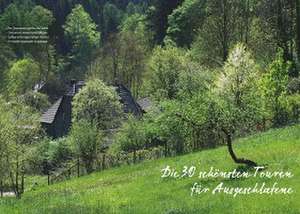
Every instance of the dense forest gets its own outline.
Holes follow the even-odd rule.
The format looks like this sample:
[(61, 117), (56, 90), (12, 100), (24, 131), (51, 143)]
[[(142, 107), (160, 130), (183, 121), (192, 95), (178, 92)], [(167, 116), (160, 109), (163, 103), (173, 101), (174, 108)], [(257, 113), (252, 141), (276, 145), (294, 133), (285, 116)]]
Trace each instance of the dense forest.
[[(164, 156), (172, 156), (219, 146), (227, 145), (228, 151), (234, 162), (252, 167), (257, 165), (256, 161), (237, 157), (232, 146), (233, 139), (269, 129), (299, 123), (300, 109), (300, 0), (243, 0), (30, 0), (0, 0), (0, 174), (1, 188), (12, 187), (17, 196), (21, 196), (24, 176), (37, 175), (48, 175), (58, 170), (66, 169), (74, 163), (81, 162), (87, 173), (126, 163), (135, 163), (143, 159), (154, 158), (158, 153)], [(54, 139), (47, 135), (40, 122), (40, 117), (68, 89), (67, 84), (75, 81), (85, 81), (84, 85), (72, 99), (72, 125), (67, 135)], [(48, 29), (48, 41), (42, 44), (11, 43), (7, 41), (9, 27), (43, 27)], [(115, 89), (116, 85), (122, 85), (130, 91), (134, 100), (147, 100), (151, 106), (143, 115), (124, 114), (122, 103)], [(35, 89), (40, 85), (46, 86), (45, 93)]]

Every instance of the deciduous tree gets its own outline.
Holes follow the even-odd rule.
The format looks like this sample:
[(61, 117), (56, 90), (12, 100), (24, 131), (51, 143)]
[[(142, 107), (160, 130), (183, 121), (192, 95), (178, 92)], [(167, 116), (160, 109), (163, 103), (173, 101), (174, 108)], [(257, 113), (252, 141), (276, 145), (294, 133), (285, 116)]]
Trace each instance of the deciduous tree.
[(75, 152), (82, 161), (83, 162), (88, 173), (91, 173), (93, 170), (93, 166), (94, 162), (101, 150), (101, 148), (103, 141), (103, 136), (102, 132), (98, 130), (96, 126), (92, 123), (88, 121), (84, 120), (79, 120), (81, 121), (76, 121), (72, 126), (72, 128), (70, 138), (73, 147), (75, 151)]
[(40, 79), (40, 69), (37, 63), (31, 59), (30, 58), (26, 58), (17, 61), (13, 64), (8, 73), (8, 94), (13, 95), (21, 95), (25, 93), (30, 90), (32, 90), (34, 86)]
[(120, 99), (113, 87), (106, 86), (102, 81), (98, 79), (94, 79), (87, 82), (85, 86), (75, 95), (73, 103), (73, 120), (74, 122), (82, 120), (85, 120), (93, 124), (100, 130), (105, 130), (115, 128), (119, 125), (122, 118), (122, 108), (119, 99)]
[[(71, 68), (75, 73), (69, 75), (74, 76), (76, 73), (76, 78), (83, 77), (87, 65), (91, 60), (93, 49), (94, 48), (100, 45), (100, 34), (97, 30), (97, 26), (92, 20), (90, 16), (84, 9), (81, 5), (76, 5), (72, 10), (72, 12), (68, 16), (64, 28), (66, 37), (68, 38), (72, 45), (72, 52), (70, 56)], [(77, 75), (76, 71), (77, 69)]]

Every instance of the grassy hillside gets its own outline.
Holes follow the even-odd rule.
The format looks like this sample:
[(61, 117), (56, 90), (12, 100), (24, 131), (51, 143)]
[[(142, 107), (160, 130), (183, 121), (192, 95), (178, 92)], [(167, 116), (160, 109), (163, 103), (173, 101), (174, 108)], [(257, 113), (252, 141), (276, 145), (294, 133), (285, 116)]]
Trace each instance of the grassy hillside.
[[(1, 201), (0, 213), (94, 213), (139, 213), (151, 213), (155, 214), (164, 213), (252, 213), (287, 213), (300, 213), (300, 125), (271, 131), (235, 141), (235, 151), (240, 156), (245, 156), (256, 161), (260, 164), (268, 164), (268, 171), (290, 171), (294, 174), (293, 178), (280, 179), (276, 178), (270, 179), (256, 177), (236, 179), (214, 178), (200, 179), (196, 177), (180, 179), (164, 179), (160, 178), (162, 168), (168, 165), (180, 169), (185, 165), (189, 166), (194, 165), (201, 171), (209, 170), (211, 166), (226, 172), (237, 168), (230, 158), (225, 147), (205, 151), (177, 157), (146, 162), (133, 166), (126, 166), (94, 174), (47, 187), (41, 187), (34, 191), (27, 191), (21, 200), (7, 199)], [(191, 196), (191, 188), (196, 181), (207, 187), (213, 188), (221, 182), (230, 187), (250, 187), (257, 183), (265, 182), (269, 186), (278, 181), (280, 187), (284, 186), (293, 188), (295, 192), (290, 195), (267, 195), (263, 194), (245, 195), (239, 195), (235, 198), (231, 195), (209, 193)]]

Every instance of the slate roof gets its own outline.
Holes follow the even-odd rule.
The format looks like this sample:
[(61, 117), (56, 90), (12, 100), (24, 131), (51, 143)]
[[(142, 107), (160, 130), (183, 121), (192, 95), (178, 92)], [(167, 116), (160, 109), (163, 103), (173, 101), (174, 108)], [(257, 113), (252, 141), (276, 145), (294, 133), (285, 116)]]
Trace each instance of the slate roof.
[(41, 123), (45, 123), (52, 124), (54, 122), (55, 118), (55, 117), (62, 102), (63, 98), (64, 97), (62, 97), (58, 99), (46, 112), (42, 114), (41, 119), (40, 118)]
[(152, 107), (152, 103), (150, 99), (148, 98), (143, 98), (137, 101), (137, 102), (141, 108), (144, 112), (148, 112)]
[(142, 114), (142, 110), (141, 108), (134, 99), (131, 93), (124, 85), (120, 84), (116, 86), (116, 91), (120, 97), (120, 101), (123, 105), (123, 109), (125, 113), (131, 113), (136, 116), (138, 116)]
[(68, 88), (66, 93), (64, 94), (67, 96), (69, 96), (74, 97), (79, 91), (84, 85), (85, 87), (85, 82), (83, 81), (77, 81), (76, 83), (72, 84), (73, 85)]
[(65, 94), (67, 96), (71, 96), (71, 97), (75, 96), (76, 92), (76, 84), (73, 85), (69, 88)]
[(40, 122), (43, 123), (52, 124), (54, 121), (59, 108), (62, 103), (63, 97), (65, 96), (69, 96), (74, 97), (78, 91), (78, 87), (82, 87), (84, 84), (84, 82), (82, 81), (80, 81), (75, 84), (72, 84), (74, 85), (68, 87), (65, 94), (58, 99), (47, 111), (43, 113), (40, 119)]

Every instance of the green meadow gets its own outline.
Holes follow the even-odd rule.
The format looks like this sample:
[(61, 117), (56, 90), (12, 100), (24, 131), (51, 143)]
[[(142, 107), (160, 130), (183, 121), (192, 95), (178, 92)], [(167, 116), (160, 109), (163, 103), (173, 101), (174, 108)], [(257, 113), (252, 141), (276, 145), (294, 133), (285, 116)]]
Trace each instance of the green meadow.
[[(292, 178), (266, 178), (256, 177), (233, 179), (220, 177), (200, 179), (196, 176), (179, 179), (167, 178), (161, 178), (161, 170), (168, 165), (180, 171), (186, 166), (196, 166), (198, 171), (208, 171), (211, 167), (225, 171), (231, 171), (235, 169), (246, 170), (232, 162), (225, 146), (186, 155), (152, 161), (148, 161), (135, 165), (125, 166), (91, 174), (86, 176), (48, 186), (41, 186), (34, 190), (26, 191), (20, 200), (12, 198), (0, 199), (0, 213), (35, 213), (39, 214), (50, 213), (56, 214), (79, 213), (104, 213), (155, 214), (215, 213), (229, 214), (242, 213), (250, 214), (271, 213), (278, 214), (283, 213), (300, 214), (300, 125), (277, 129), (236, 140), (234, 146), (237, 154), (242, 157), (246, 157), (268, 167), (263, 172), (281, 171), (294, 173)], [(265, 194), (233, 195), (221, 193), (215, 194), (208, 192), (191, 196), (191, 188), (195, 182), (212, 189), (222, 182), (228, 187), (253, 187), (255, 183), (263, 183), (271, 187), (276, 181), (279, 187), (288, 187), (293, 189), (293, 194), (281, 194), (271, 195)]]

